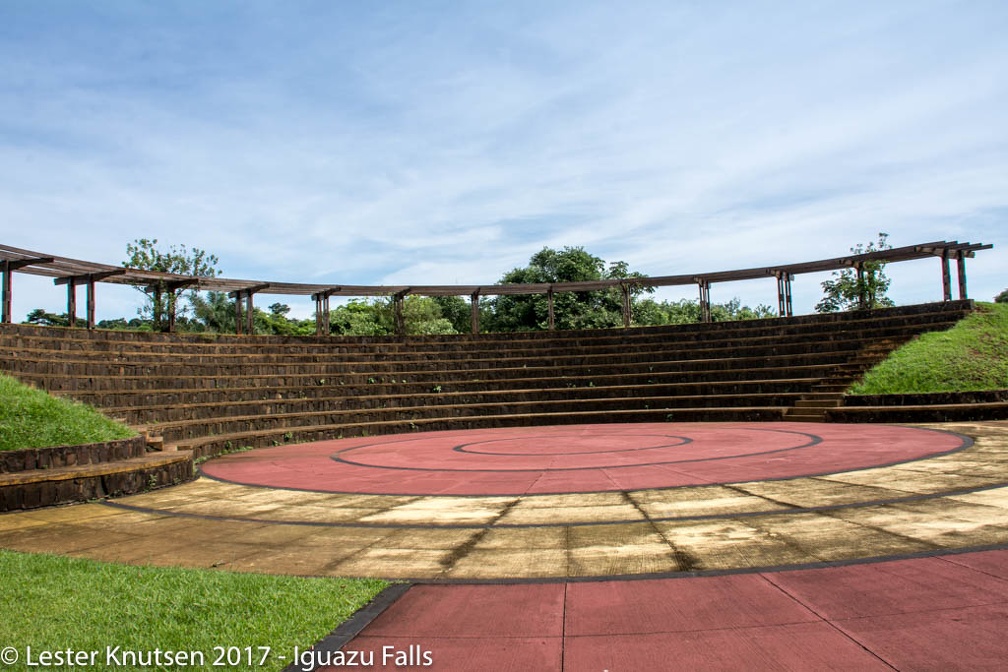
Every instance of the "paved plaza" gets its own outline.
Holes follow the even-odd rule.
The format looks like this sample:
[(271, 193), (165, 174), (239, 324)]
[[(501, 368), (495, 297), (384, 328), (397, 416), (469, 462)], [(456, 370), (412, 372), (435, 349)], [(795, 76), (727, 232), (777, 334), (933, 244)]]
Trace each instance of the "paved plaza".
[(109, 561), (318, 576), (370, 576), (410, 582), (410, 586), (358, 634), (345, 629), (339, 643), (349, 650), (412, 643), (429, 650), (434, 669), (661, 670), (664, 664), (701, 669), (994, 669), (1008, 654), (1000, 633), (1008, 622), (1008, 425), (1008, 421), (914, 426), (777, 423), (683, 423), (533, 427), (343, 439), (240, 453), (209, 461), (196, 482), (117, 500), (0, 516), (0, 546), (21, 551), (45, 551)]

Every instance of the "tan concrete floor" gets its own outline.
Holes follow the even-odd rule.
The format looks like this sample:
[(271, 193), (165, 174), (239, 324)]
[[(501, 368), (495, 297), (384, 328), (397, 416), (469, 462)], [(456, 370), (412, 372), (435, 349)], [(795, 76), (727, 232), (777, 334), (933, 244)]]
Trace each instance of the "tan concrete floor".
[(0, 547), (21, 551), (57, 553), (126, 563), (219, 568), (240, 571), (320, 576), (353, 576), (432, 581), (577, 578), (770, 568), (988, 547), (1008, 543), (1008, 421), (926, 425), (974, 437), (974, 445), (956, 453), (904, 464), (814, 477), (693, 487), (584, 494), (482, 497), (349, 495), (272, 489), (223, 483), (203, 478), (184, 485), (107, 502), (0, 515)]

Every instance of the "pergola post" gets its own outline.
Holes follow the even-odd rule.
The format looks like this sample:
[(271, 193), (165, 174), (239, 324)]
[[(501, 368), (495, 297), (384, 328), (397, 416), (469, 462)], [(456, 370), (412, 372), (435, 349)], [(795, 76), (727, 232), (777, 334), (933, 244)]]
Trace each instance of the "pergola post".
[(316, 336), (331, 335), (331, 330), (330, 323), (331, 319), (330, 300), (331, 295), (341, 290), (341, 287), (333, 287), (311, 295), (316, 303), (316, 310), (315, 314), (316, 322)]
[(329, 295), (326, 293), (318, 293), (313, 295), (316, 305), (315, 320), (316, 318), (316, 336), (328, 335), (330, 332), (330, 312)]
[(55, 285), (67, 284), (68, 299), (67, 306), (68, 323), (70, 327), (76, 327), (77, 301), (76, 286), (85, 284), (87, 289), (86, 300), (86, 315), (87, 329), (92, 330), (96, 327), (95, 311), (96, 305), (96, 283), (110, 277), (125, 274), (127, 269), (118, 269), (116, 270), (57, 278), (53, 281)]
[(475, 335), (479, 334), (480, 326), (480, 322), (479, 301), (480, 291), (476, 290), (470, 295), (471, 305), (471, 333)]
[(632, 319), (631, 308), (631, 297), (629, 284), (621, 283), (620, 287), (622, 294), (622, 311), (624, 328), (630, 328)]
[(2, 283), (0, 304), (0, 321), (5, 324), (10, 324), (12, 321), (12, 285), (13, 271), (23, 267), (39, 264), (53, 263), (54, 258), (50, 257), (38, 258), (12, 260), (2, 260)]
[(789, 317), (793, 316), (792, 292), (791, 282), (793, 279), (793, 275), (785, 271), (777, 271), (775, 274), (777, 278), (779, 311), (778, 313), (780, 317)]
[(250, 290), (246, 292), (245, 301), (246, 299), (246, 323), (248, 335), (254, 335), (254, 292)]
[(77, 305), (76, 296), (76, 285), (73, 281), (66, 284), (68, 296), (67, 305), (68, 327), (76, 327), (76, 321)]
[(865, 283), (865, 276), (863, 263), (859, 262), (854, 264), (855, 270), (856, 268), (858, 291), (858, 309), (863, 310), (867, 308), (868, 298)]
[[(243, 324), (248, 335), (254, 335), (254, 294), (270, 287), (270, 283), (266, 283), (235, 290), (227, 295), (235, 300), (236, 331), (236, 335), (243, 335)], [(245, 309), (243, 316), (242, 301), (243, 297), (245, 301)]]
[(943, 299), (946, 302), (951, 301), (952, 296), (951, 291), (951, 277), (949, 259), (949, 251), (946, 247), (942, 252), (940, 259), (941, 259), (942, 275)]
[(86, 299), (87, 325), (87, 329), (92, 330), (96, 328), (95, 312), (96, 310), (96, 279), (94, 275), (90, 275), (87, 280)]
[(236, 335), (242, 335), (242, 326), (243, 320), (241, 300), (241, 291), (234, 291), (229, 293), (229, 298), (233, 298), (235, 301), (235, 311)]
[(555, 330), (555, 319), (554, 296), (554, 291), (552, 285), (547, 289), (548, 309), (548, 329), (551, 331)]
[(966, 272), (965, 259), (967, 255), (964, 251), (961, 250), (956, 253), (958, 276), (959, 299), (964, 301), (968, 299)]
[(709, 281), (702, 278), (697, 278), (699, 290), (699, 305), (701, 313), (701, 321), (705, 323), (711, 322), (710, 285)]
[(394, 316), (394, 328), (396, 336), (405, 336), (405, 331), (404, 302), (405, 296), (411, 291), (407, 289), (397, 293), (393, 296)]
[(12, 262), (8, 261), (4, 261), (2, 271), (2, 322), (5, 324), (10, 324), (12, 320), (11, 316), (12, 312), (11, 308), (12, 300)]

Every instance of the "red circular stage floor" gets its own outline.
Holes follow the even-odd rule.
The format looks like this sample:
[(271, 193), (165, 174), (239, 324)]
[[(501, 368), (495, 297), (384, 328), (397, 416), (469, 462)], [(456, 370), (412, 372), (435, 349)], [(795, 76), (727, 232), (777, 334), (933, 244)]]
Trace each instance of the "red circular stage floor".
[(437, 432), (332, 440), (262, 449), (222, 457), (205, 464), (201, 472), (214, 479), (250, 485), (339, 493), (423, 495), (519, 495), (634, 490), (789, 478), (849, 471), (915, 460), (955, 451), (968, 445), (970, 439), (948, 432), (900, 426), (793, 423), (656, 423), (549, 426)]

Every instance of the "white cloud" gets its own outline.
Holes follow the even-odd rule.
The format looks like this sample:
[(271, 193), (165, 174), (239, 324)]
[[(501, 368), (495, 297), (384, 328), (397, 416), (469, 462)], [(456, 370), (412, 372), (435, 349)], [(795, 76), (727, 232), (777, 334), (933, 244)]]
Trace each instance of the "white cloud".
[[(226, 275), (282, 281), (415, 284), (492, 282), (544, 246), (574, 245), (653, 274), (719, 270), (836, 256), (886, 230), (895, 245), (937, 238), (981, 240), (997, 246), (970, 263), (971, 291), (986, 299), (1004, 287), (1008, 133), (999, 116), (1008, 105), (1008, 9), (983, 3), (829, 3), (787, 8), (774, 3), (510, 3), (499, 7), (462, 3), (447, 9), (409, 3), (362, 7), (305, 4), (111, 7), (102, 12), (41, 3), (0, 7), (0, 84), (8, 93), (0, 103), (0, 243), (117, 264), (133, 238), (153, 237), (215, 252)], [(915, 301), (931, 280), (932, 268), (893, 283), (893, 296)], [(51, 289), (18, 289), (19, 306), (51, 305)], [(801, 280), (803, 311), (818, 299), (817, 282)], [(750, 303), (768, 303), (766, 289), (738, 287)], [(103, 315), (124, 314), (120, 302), (100, 300)]]

